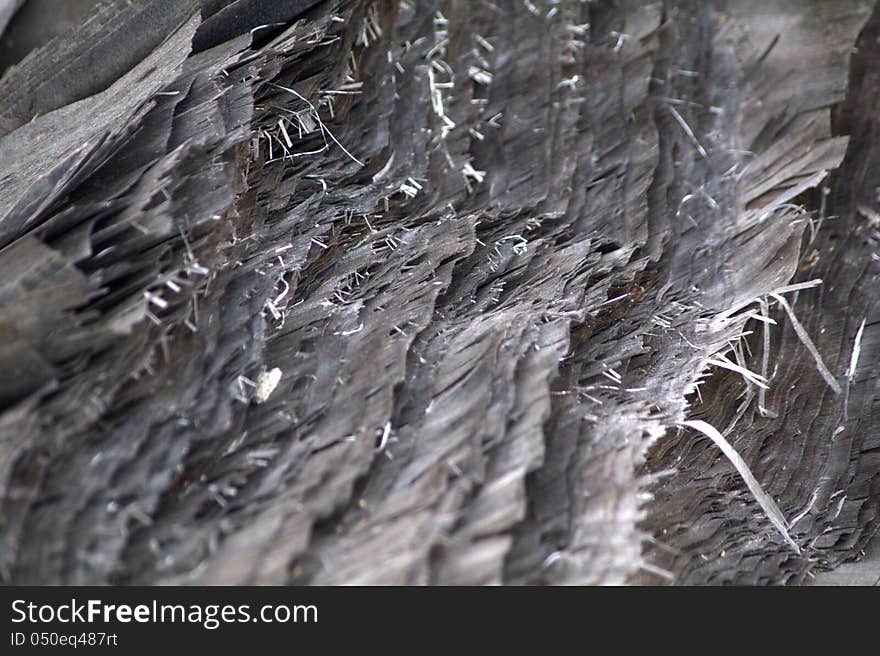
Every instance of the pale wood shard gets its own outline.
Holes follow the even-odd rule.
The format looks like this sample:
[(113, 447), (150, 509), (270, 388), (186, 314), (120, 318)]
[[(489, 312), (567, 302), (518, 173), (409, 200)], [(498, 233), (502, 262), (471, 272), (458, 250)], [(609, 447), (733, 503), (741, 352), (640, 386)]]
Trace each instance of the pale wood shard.
[[(880, 343), (877, 289), (876, 161), (880, 16), (868, 0), (562, 1), (334, 0), (279, 3), (267, 0), (107, 1), (0, 77), (0, 580), (6, 583), (443, 584), (799, 583), (860, 553), (880, 526), (880, 432), (872, 408)], [(714, 443), (675, 426), (726, 427), (720, 443), (751, 477), (748, 487)]]

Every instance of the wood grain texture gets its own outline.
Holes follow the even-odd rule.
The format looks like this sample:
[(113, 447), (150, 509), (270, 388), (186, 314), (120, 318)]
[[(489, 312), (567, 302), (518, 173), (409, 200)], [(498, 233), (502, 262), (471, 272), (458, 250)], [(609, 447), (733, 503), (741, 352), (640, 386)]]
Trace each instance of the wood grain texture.
[[(799, 583), (860, 553), (878, 529), (878, 492), (875, 292), (878, 195), (874, 161), (878, 21), (866, 0), (826, 2), (697, 0), (605, 1), (329, 0), (288, 4), (283, 16), (271, 2), (103, 2), (80, 35), (61, 35), (8, 70), (0, 82), (0, 486), (0, 575), (6, 583), (447, 584)], [(789, 520), (799, 555), (776, 532), (732, 466), (707, 438), (675, 428), (684, 419), (704, 420), (724, 433)], [(833, 392), (772, 294), (793, 282), (820, 278), (823, 284), (785, 295), (843, 393)], [(125, 52), (90, 82), (76, 72), (120, 47)], [(767, 392), (721, 365), (719, 357), (767, 378)], [(277, 388), (254, 397), (261, 372), (281, 370)], [(856, 331), (865, 318), (859, 368), (847, 376)], [(767, 368), (759, 307), (770, 303)]]

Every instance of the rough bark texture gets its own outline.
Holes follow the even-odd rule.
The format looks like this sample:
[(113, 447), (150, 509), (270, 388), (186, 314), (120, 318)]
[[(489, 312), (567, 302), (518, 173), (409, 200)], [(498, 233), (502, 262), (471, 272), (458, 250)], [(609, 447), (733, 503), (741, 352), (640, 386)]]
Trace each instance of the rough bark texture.
[[(880, 18), (867, 0), (419, 1), (106, 0), (6, 70), (0, 82), (0, 577), (7, 583), (453, 584), (799, 583), (860, 554), (879, 528), (880, 436), (874, 404), (880, 343), (876, 248), (880, 233)], [(707, 437), (679, 426), (696, 417), (721, 430), (789, 520), (795, 551), (774, 528), (731, 464)], [(27, 27), (27, 2), (0, 41)], [(775, 292), (787, 300), (803, 327), (799, 332)], [(786, 292), (791, 283), (818, 279), (823, 283)], [(277, 368), (282, 376), (273, 390), (265, 374)]]

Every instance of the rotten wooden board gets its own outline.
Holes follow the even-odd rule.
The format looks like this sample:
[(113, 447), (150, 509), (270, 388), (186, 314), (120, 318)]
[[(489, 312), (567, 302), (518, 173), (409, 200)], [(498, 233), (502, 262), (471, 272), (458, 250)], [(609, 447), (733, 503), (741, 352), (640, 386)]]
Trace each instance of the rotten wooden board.
[[(470, 2), (459, 0), (303, 2), (279, 17), (265, 3), (139, 1), (103, 5), (89, 29), (133, 36), (145, 15), (157, 16), (131, 49), (151, 53), (141, 71), (119, 58), (100, 89), (75, 76), (61, 88), (50, 85), (60, 60), (73, 72), (106, 46), (70, 36), (30, 55), (0, 81), (17, 92), (0, 101), (0, 335), (0, 569), (3, 581), (35, 583), (455, 583), (798, 582), (859, 552), (877, 530), (876, 419), (871, 416), (878, 343), (872, 322), (875, 228), (854, 206), (876, 203), (872, 175), (871, 60), (850, 53), (870, 15), (871, 3), (735, 2)], [(789, 519), (799, 555), (774, 530), (734, 470), (708, 440), (674, 429), (684, 418), (700, 418), (723, 430)], [(781, 309), (772, 307), (766, 393), (719, 361), (762, 373), (761, 303), (795, 279), (825, 282), (786, 296), (844, 394), (833, 393)], [(859, 369), (846, 376), (856, 330), (867, 316)], [(278, 368), (282, 376), (268, 393), (260, 374)]]

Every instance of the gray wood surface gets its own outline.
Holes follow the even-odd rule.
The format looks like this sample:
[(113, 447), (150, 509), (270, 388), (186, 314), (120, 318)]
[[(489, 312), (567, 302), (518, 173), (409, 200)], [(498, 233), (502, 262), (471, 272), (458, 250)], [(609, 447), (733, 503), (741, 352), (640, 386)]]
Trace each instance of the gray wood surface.
[[(880, 21), (870, 1), (720, 0), (611, 1), (327, 0), (322, 2), (110, 0), (6, 70), (0, 81), (0, 580), (7, 583), (395, 584), (792, 584), (842, 580), (823, 575), (866, 549), (880, 522), (880, 434), (874, 404), (880, 348), (878, 292)], [(680, 424), (701, 420), (722, 432), (790, 523), (788, 542), (772, 524), (732, 464), (707, 437)], [(867, 563), (853, 576), (876, 582)]]

